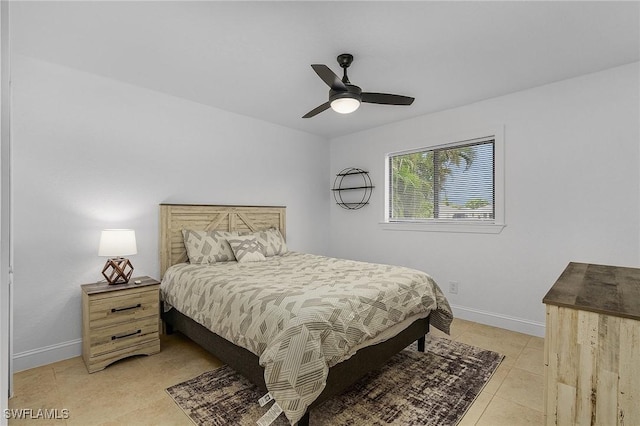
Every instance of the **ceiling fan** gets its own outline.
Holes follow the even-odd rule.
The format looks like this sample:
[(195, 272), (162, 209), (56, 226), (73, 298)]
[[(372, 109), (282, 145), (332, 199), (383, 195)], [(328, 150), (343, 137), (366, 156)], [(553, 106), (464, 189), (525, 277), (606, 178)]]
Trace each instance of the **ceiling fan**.
[(360, 106), (361, 102), (368, 103), (395, 105), (410, 105), (414, 102), (414, 97), (382, 93), (366, 92), (362, 92), (361, 88), (350, 83), (347, 74), (347, 69), (351, 64), (353, 60), (353, 55), (346, 53), (338, 56), (337, 60), (344, 72), (342, 80), (324, 64), (313, 64), (311, 66), (321, 79), (330, 87), (329, 96), (329, 101), (317, 107), (306, 114), (301, 118), (310, 118), (330, 108), (339, 113), (345, 114), (353, 112)]

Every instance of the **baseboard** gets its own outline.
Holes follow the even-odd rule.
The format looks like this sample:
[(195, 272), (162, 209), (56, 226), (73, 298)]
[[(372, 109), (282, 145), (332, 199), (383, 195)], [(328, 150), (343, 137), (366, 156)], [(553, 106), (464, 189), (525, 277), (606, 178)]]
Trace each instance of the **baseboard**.
[(545, 331), (545, 324), (543, 323), (491, 312), (455, 305), (451, 305), (454, 312), (454, 316), (463, 319), (501, 328), (539, 337), (544, 337)]
[(82, 352), (82, 339), (75, 340), (56, 344), (14, 354), (13, 357), (13, 365), (14, 373), (74, 357), (80, 356)]

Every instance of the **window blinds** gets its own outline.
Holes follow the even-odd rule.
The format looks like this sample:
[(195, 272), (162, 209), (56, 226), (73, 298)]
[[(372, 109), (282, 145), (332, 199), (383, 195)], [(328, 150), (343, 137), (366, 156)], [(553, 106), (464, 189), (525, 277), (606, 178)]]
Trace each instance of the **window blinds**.
[(494, 207), (494, 163), (494, 138), (459, 143), (437, 148), (390, 154), (388, 158), (388, 171), (389, 221), (414, 221), (427, 220), (466, 221), (493, 221), (495, 216)]

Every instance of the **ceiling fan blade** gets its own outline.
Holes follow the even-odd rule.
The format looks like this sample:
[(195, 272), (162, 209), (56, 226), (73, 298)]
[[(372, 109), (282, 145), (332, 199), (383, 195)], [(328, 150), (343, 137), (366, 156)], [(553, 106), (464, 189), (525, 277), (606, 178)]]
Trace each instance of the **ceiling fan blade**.
[(313, 64), (311, 66), (321, 79), (332, 89), (336, 91), (347, 91), (347, 87), (338, 76), (325, 65), (321, 64)]
[(312, 110), (303, 116), (302, 118), (310, 118), (324, 111), (330, 107), (330, 103), (326, 102)]
[(367, 92), (363, 92), (361, 96), (362, 102), (379, 104), (400, 105), (411, 105), (415, 99), (412, 97), (410, 97), (399, 95), (380, 93)]

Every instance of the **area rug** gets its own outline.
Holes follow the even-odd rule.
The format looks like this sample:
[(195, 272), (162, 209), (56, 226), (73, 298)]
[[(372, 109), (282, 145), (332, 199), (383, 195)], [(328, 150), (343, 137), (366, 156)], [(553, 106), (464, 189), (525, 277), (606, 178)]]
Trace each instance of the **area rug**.
[[(456, 425), (462, 418), (477, 396), (489, 380), (504, 357), (497, 353), (446, 339), (428, 336), (425, 353), (417, 352), (415, 344), (396, 355), (380, 369), (368, 374), (341, 395), (334, 398), (311, 410), (310, 421), (311, 426), (358, 425)], [(225, 425), (255, 425), (257, 420), (267, 411), (271, 404), (261, 408), (257, 401), (265, 393), (229, 367), (224, 366), (168, 388), (167, 392), (197, 426)], [(289, 425), (283, 413), (272, 425)]]

